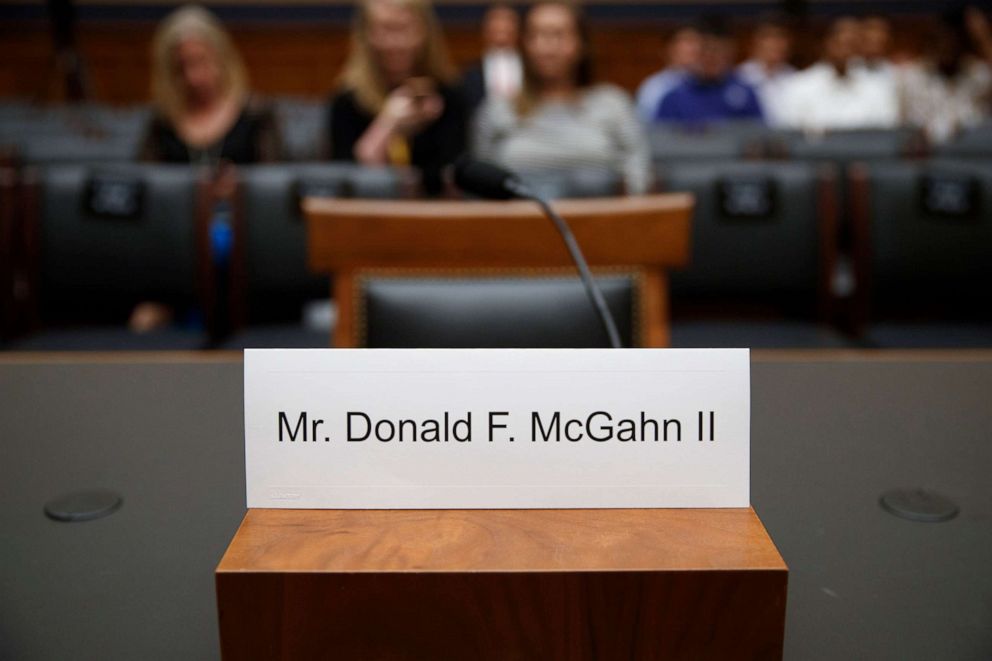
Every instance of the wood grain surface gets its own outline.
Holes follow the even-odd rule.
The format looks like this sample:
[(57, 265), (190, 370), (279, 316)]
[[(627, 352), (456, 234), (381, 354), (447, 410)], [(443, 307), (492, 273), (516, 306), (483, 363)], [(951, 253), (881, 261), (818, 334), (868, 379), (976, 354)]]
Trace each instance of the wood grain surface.
[[(349, 47), (348, 18), (308, 20), (292, 10), (280, 17), (275, 2), (259, 2), (268, 8), (266, 20), (226, 20), (235, 42), (245, 60), (253, 89), (264, 95), (290, 95), (326, 99), (334, 89)], [(102, 20), (82, 21), (78, 35), (79, 47), (86, 65), (94, 100), (118, 104), (147, 102), (149, 98), (150, 46), (156, 21), (121, 18), (107, 12)], [(603, 12), (591, 23), (597, 80), (617, 84), (632, 93), (645, 78), (664, 67), (667, 40), (681, 20), (673, 16), (663, 17), (652, 8), (660, 4), (654, 0), (632, 16), (627, 11)], [(43, 99), (56, 101), (62, 92), (44, 79), (52, 64), (51, 39), (47, 22), (11, 20), (0, 24), (0, 43), (5, 57), (0, 58), (0, 95), (33, 98), (41, 92)], [(443, 20), (444, 34), (455, 64), (461, 68), (479, 60), (482, 41), (477, 13), (462, 20)], [(931, 24), (926, 15), (893, 17), (897, 51), (919, 51)], [(798, 26), (795, 65), (806, 65), (818, 59), (825, 18)], [(737, 23), (742, 24), (738, 36), (738, 59), (746, 56), (755, 14), (751, 6), (736, 13)], [(317, 0), (293, 0), (292, 5), (309, 4)], [(216, 5), (253, 4), (227, 0)], [(166, 2), (153, 4), (164, 13)], [(438, 6), (462, 4), (441, 2)], [(321, 0), (322, 7), (334, 4)], [(629, 10), (634, 3), (624, 3)]]
[(468, 510), (303, 510), (253, 509), (249, 511), (217, 570), (221, 572), (268, 572), (595, 571), (750, 569), (782, 570), (786, 567), (753, 509)]
[[(311, 198), (304, 201), (308, 230), (308, 251), (310, 268), (319, 271), (361, 267), (551, 267), (572, 265), (570, 256), (555, 228), (534, 202), (334, 200)], [(554, 207), (568, 221), (590, 265), (621, 266), (676, 267), (685, 265), (689, 258), (690, 224), (693, 207), (692, 195), (679, 193), (616, 198), (561, 200)]]
[(752, 509), (743, 510), (598, 510), (346, 511), (250, 510), (216, 572), (222, 655), (224, 659), (781, 659), (788, 570)]

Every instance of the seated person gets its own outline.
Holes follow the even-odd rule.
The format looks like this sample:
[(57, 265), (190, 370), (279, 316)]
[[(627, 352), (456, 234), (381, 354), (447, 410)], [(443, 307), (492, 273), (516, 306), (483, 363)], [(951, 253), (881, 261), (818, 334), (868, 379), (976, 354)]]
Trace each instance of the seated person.
[(499, 98), (488, 99), (478, 112), (474, 135), (474, 152), (477, 157), (520, 171), (563, 170), (582, 168), (609, 169), (622, 176), (628, 194), (644, 193), (649, 187), (649, 152), (632, 103), (625, 92), (614, 86), (593, 83), (592, 64), (587, 27), (579, 9), (569, 2), (550, 0), (532, 5), (525, 18), (523, 36), (524, 80), (522, 92), (515, 101)]
[(341, 88), (330, 101), (329, 118), (332, 159), (354, 161), (368, 165), (411, 165), (421, 170), (425, 192), (436, 196), (442, 189), (441, 170), (465, 151), (467, 111), (462, 92), (452, 84), (452, 71), (437, 20), (428, 0), (363, 0), (356, 11), (351, 52), (341, 79)]
[(498, 4), (490, 7), (485, 13), (482, 33), (484, 52), (482, 59), (466, 71), (462, 80), (462, 85), (471, 109), (476, 109), (487, 96), (496, 96), (514, 98), (519, 93), (522, 82), (522, 65), (517, 46), (519, 34), (519, 15), (510, 5)]
[(969, 53), (969, 46), (975, 44), (979, 53), (992, 53), (992, 33), (984, 16), (975, 8), (969, 11), (967, 23), (961, 11), (945, 15), (927, 43), (927, 54), (920, 63), (906, 67), (899, 75), (900, 104), (903, 121), (910, 125), (923, 128), (932, 143), (942, 143), (964, 129), (971, 128), (988, 120), (992, 109), (992, 71), (988, 59)]
[(644, 123), (653, 122), (661, 101), (668, 92), (683, 81), (691, 68), (695, 67), (698, 62), (701, 42), (701, 37), (695, 26), (689, 25), (680, 28), (671, 36), (667, 45), (666, 67), (643, 81), (636, 92), (637, 113)]
[(665, 122), (696, 123), (702, 124), (736, 120), (763, 120), (763, 112), (755, 90), (742, 80), (732, 69), (734, 60), (734, 42), (732, 36), (723, 23), (715, 18), (700, 23), (702, 39), (699, 61), (690, 70), (685, 80), (668, 92), (662, 100), (656, 112), (655, 120)]
[(244, 164), (278, 159), (280, 149), (272, 110), (249, 98), (245, 67), (229, 36), (214, 16), (200, 6), (185, 6), (171, 13), (158, 28), (153, 44), (152, 92), (156, 113), (150, 125), (142, 151), (143, 159), (152, 161), (203, 164), (216, 167), (222, 161)]
[(810, 131), (845, 129), (890, 128), (898, 124), (898, 106), (894, 86), (880, 84), (877, 76), (871, 73), (857, 61), (859, 39), (862, 33), (860, 23), (854, 18), (839, 18), (832, 23), (825, 38), (823, 58), (820, 62), (794, 75), (785, 87), (780, 100), (779, 116), (783, 126)]
[(785, 23), (774, 19), (767, 19), (758, 24), (752, 37), (750, 58), (737, 67), (737, 73), (741, 80), (750, 85), (757, 93), (762, 109), (769, 124), (774, 125), (778, 124), (777, 111), (782, 91), (791, 76), (795, 73), (795, 69), (789, 62), (792, 46), (791, 35)]
[(860, 63), (867, 71), (891, 78), (894, 74), (894, 65), (891, 60), (892, 34), (892, 25), (888, 18), (879, 14), (872, 14), (862, 18), (860, 22), (860, 32), (859, 49)]

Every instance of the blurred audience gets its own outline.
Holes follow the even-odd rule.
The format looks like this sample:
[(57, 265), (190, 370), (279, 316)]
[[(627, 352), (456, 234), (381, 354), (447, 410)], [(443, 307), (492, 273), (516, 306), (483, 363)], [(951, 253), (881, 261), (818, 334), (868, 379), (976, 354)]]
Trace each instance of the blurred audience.
[(891, 73), (893, 66), (891, 59), (893, 36), (892, 24), (886, 16), (872, 14), (862, 18), (860, 22), (860, 33), (859, 52), (861, 63), (869, 72), (877, 72), (885, 74)]
[(773, 126), (780, 123), (778, 112), (784, 87), (796, 70), (789, 62), (792, 52), (792, 35), (785, 23), (776, 19), (765, 19), (758, 24), (753, 34), (749, 58), (738, 67), (737, 72), (740, 79), (752, 87), (756, 92), (767, 122)]
[[(942, 143), (962, 130), (973, 127), (989, 119), (992, 101), (992, 31), (986, 18), (979, 10), (972, 8), (965, 13), (960, 11), (947, 13), (927, 41), (924, 56), (920, 62), (906, 67), (899, 74), (900, 105), (903, 119), (907, 124), (923, 128), (932, 143)], [(970, 52), (972, 44), (979, 55)]]
[(250, 96), (245, 66), (231, 39), (216, 18), (203, 7), (187, 5), (176, 10), (163, 20), (155, 35), (152, 48), (152, 97), (157, 112), (149, 127), (142, 152), (144, 160), (216, 165), (222, 162), (244, 164), (278, 159), (280, 152), (276, 126), (271, 109)]
[(668, 92), (684, 80), (689, 70), (695, 67), (699, 60), (702, 38), (696, 26), (689, 25), (680, 28), (670, 37), (666, 50), (666, 67), (643, 81), (636, 92), (636, 99), (638, 115), (646, 123), (653, 122), (661, 101)]
[(521, 58), (517, 49), (519, 36), (519, 16), (513, 7), (503, 4), (497, 4), (489, 8), (484, 15), (482, 29), (484, 52), (480, 61), (468, 68), (463, 77), (462, 82), (470, 107), (475, 110), (487, 96), (503, 97), (510, 99), (515, 98), (521, 89), (523, 74)]
[(777, 111), (781, 125), (808, 131), (819, 131), (839, 129), (890, 128), (897, 125), (899, 118), (897, 98), (894, 85), (885, 84), (880, 77), (870, 73), (858, 58), (862, 29), (858, 19), (844, 17), (835, 20), (830, 26), (824, 41), (823, 54), (821, 61), (791, 77), (783, 88)]
[(689, 69), (686, 77), (663, 97), (654, 117), (661, 122), (709, 123), (733, 120), (763, 120), (763, 112), (755, 90), (738, 76), (733, 70), (735, 51), (733, 36), (723, 21), (715, 18), (700, 23), (701, 45), (699, 58)]
[(463, 94), (453, 82), (453, 72), (437, 19), (428, 0), (362, 0), (356, 10), (353, 28), (352, 49), (342, 75), (340, 89), (330, 101), (329, 120), (332, 157), (336, 160), (350, 160), (369, 165), (412, 165), (422, 172), (424, 189), (431, 196), (442, 191), (442, 168), (453, 161), (465, 149), (468, 112)]
[(650, 182), (648, 149), (631, 100), (625, 92), (612, 85), (594, 83), (592, 69), (593, 61), (587, 24), (577, 6), (567, 1), (551, 0), (532, 4), (525, 18), (522, 43), (524, 72), (523, 89), (515, 101), (499, 98), (488, 98), (477, 115), (474, 137), (474, 150), (477, 156), (520, 171), (555, 170), (574, 168), (607, 168), (621, 174), (628, 193), (637, 194), (647, 191)]

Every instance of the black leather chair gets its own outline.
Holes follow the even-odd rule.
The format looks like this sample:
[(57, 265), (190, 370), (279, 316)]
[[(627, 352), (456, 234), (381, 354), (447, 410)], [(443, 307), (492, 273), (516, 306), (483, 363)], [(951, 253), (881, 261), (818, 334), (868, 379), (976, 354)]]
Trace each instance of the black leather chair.
[(309, 330), (301, 324), (302, 309), (307, 302), (331, 297), (327, 276), (314, 274), (307, 268), (306, 245), (306, 227), (300, 205), (306, 196), (393, 199), (409, 196), (415, 186), (415, 177), (410, 170), (393, 168), (370, 168), (348, 163), (300, 163), (248, 166), (239, 169), (239, 182), (241, 218), (238, 225), (244, 233), (245, 281), (244, 297), (247, 303), (248, 325), (223, 343), (226, 348), (274, 346), (328, 346), (327, 329)]
[(663, 124), (651, 127), (648, 134), (653, 162), (658, 165), (674, 164), (707, 161), (729, 161), (747, 158), (756, 158), (764, 155), (766, 142), (771, 130), (761, 122), (740, 121), (701, 126), (687, 126)]
[(121, 109), (97, 105), (50, 107), (17, 112), (11, 109), (8, 117), (0, 117), (0, 143), (15, 147), (18, 155), (25, 163), (43, 165), (79, 163), (112, 163), (137, 159), (150, 112), (147, 107), (139, 106)]
[(824, 244), (832, 234), (836, 224), (836, 210), (832, 205), (834, 175), (831, 169), (803, 163), (738, 162), (694, 164), (670, 167), (659, 170), (660, 185), (664, 190), (694, 193), (696, 200), (692, 241), (692, 258), (688, 268), (672, 275), (673, 296), (682, 299), (768, 299), (799, 298), (812, 307), (823, 290), (833, 256)]
[(566, 170), (521, 171), (517, 173), (533, 190), (549, 199), (587, 198), (616, 196), (623, 193), (623, 183), (621, 175), (615, 171), (599, 168), (577, 168)]
[(868, 324), (869, 342), (882, 346), (992, 346), (992, 217), (992, 165), (976, 161), (937, 160), (922, 162), (902, 162), (863, 164), (852, 169), (851, 181), (861, 321)]
[[(443, 348), (567, 348), (609, 347), (608, 337), (577, 276), (561, 274), (512, 274), (470, 277), (455, 273), (449, 275), (385, 274), (372, 273), (359, 278), (357, 300), (360, 334), (358, 346), (372, 347)], [(617, 324), (624, 346), (637, 346), (639, 342), (636, 309), (640, 283), (636, 273), (597, 274), (597, 281)]]
[[(37, 183), (28, 189), (37, 211), (29, 220), (36, 242), (34, 292), (45, 329), (14, 343), (14, 349), (190, 349), (204, 346), (205, 334), (201, 324), (194, 323), (199, 314), (196, 283), (197, 255), (194, 237), (200, 174), (186, 166), (172, 166), (130, 164), (113, 166), (52, 166), (35, 173)], [(156, 301), (172, 306), (181, 322), (161, 332), (134, 334), (124, 326), (133, 307), (142, 301)]]
[(274, 100), (275, 117), (283, 148), (284, 160), (296, 162), (314, 161), (325, 158), (328, 150), (327, 131), (329, 125), (327, 104), (323, 101), (288, 97), (281, 97)]
[(965, 130), (948, 142), (934, 148), (933, 152), (935, 156), (950, 158), (965, 158), (992, 159), (992, 122), (988, 122)]
[(827, 161), (842, 167), (857, 161), (888, 160), (921, 155), (925, 149), (924, 134), (917, 128), (895, 128), (891, 129), (867, 129), (830, 131), (822, 133), (811, 133), (795, 130), (778, 131), (771, 135), (769, 148), (772, 155), (798, 160)]
[(696, 203), (692, 232), (692, 257), (687, 269), (672, 273), (673, 318), (672, 345), (677, 347), (734, 346), (761, 347), (829, 347), (849, 345), (847, 340), (829, 325), (833, 303), (829, 282), (836, 263), (837, 208), (835, 175), (832, 166), (797, 162), (745, 162), (688, 164), (659, 169), (659, 184), (663, 190), (694, 192)]

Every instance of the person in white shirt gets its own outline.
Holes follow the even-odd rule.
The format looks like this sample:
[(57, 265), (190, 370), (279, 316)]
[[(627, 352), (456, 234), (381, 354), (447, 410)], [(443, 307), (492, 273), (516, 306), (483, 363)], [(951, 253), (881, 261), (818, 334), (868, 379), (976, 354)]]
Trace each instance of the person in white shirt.
[[(992, 33), (984, 16), (977, 10), (970, 10), (966, 29), (964, 17), (959, 12), (947, 15), (927, 41), (927, 55), (919, 63), (905, 67), (899, 74), (899, 89), (902, 118), (907, 124), (922, 128), (932, 143), (942, 143), (952, 138), (959, 132), (989, 120), (992, 109), (992, 70), (985, 54), (992, 53)], [(979, 57), (969, 53), (968, 45), (976, 45)]]
[(693, 68), (699, 60), (702, 43), (702, 35), (695, 26), (686, 26), (678, 29), (670, 38), (667, 47), (666, 68), (654, 74), (643, 81), (636, 92), (636, 104), (638, 116), (647, 124), (654, 121), (661, 102), (665, 95), (684, 80), (689, 70)]
[(518, 94), (522, 86), (523, 70), (520, 55), (517, 49), (520, 19), (516, 11), (510, 5), (498, 4), (492, 6), (487, 10), (483, 19), (483, 34), (484, 53), (480, 61), (466, 72), (462, 81), (463, 90), (471, 107), (475, 109), (486, 97), (496, 97), (512, 99)]
[(859, 54), (855, 61), (857, 66), (863, 69), (865, 73), (873, 77), (876, 85), (888, 87), (887, 94), (897, 95), (897, 80), (900, 68), (893, 61), (891, 56), (892, 42), (892, 26), (890, 20), (884, 16), (872, 14), (864, 17), (860, 21)]
[(756, 28), (752, 38), (752, 45), (749, 59), (739, 65), (737, 72), (740, 78), (757, 92), (767, 123), (772, 126), (780, 125), (779, 112), (783, 90), (796, 70), (789, 62), (792, 49), (792, 38), (786, 24), (773, 19), (761, 22)]
[(839, 18), (832, 23), (825, 39), (823, 60), (792, 76), (784, 88), (779, 105), (780, 125), (812, 132), (842, 129), (891, 128), (897, 126), (899, 119), (899, 107), (894, 85), (879, 84), (879, 80), (857, 62), (858, 47), (861, 31), (859, 22), (852, 18)]
[(892, 27), (889, 19), (881, 15), (872, 14), (861, 19), (860, 28), (859, 55), (862, 63), (868, 71), (879, 72), (890, 71), (894, 68), (890, 57), (892, 44)]

